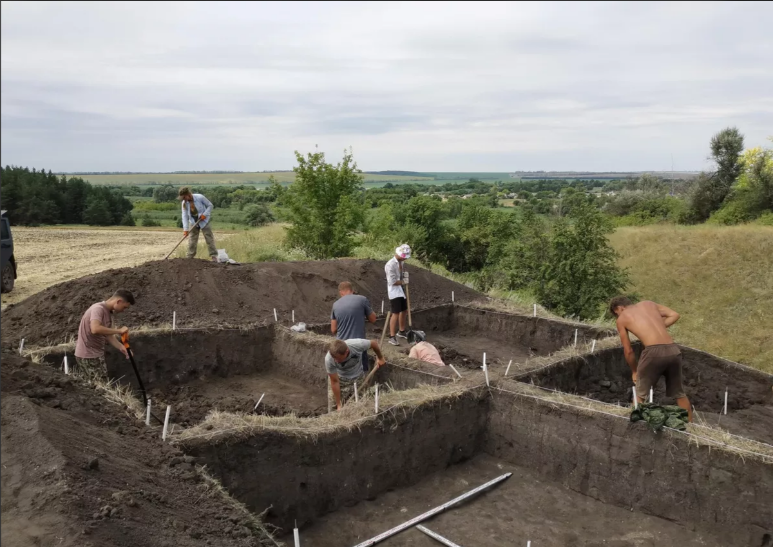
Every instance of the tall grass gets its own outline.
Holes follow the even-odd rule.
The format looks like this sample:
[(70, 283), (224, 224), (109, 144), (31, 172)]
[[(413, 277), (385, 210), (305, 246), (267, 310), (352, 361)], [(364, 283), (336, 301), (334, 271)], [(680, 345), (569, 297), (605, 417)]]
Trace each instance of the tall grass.
[(773, 227), (754, 225), (727, 227), (704, 225), (688, 226), (656, 226), (619, 228), (610, 238), (612, 245), (622, 256), (621, 265), (630, 269), (632, 289), (645, 299), (651, 299), (672, 308), (681, 314), (681, 319), (671, 329), (676, 339), (683, 343), (773, 373)]

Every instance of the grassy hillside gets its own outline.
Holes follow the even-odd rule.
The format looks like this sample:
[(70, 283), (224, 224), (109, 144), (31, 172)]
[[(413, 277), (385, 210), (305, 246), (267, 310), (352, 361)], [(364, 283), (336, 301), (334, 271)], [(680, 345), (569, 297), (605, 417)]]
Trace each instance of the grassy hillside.
[(773, 228), (761, 226), (718, 227), (714, 226), (653, 226), (620, 228), (611, 237), (612, 244), (622, 255), (622, 265), (629, 268), (633, 283), (632, 289), (645, 299), (655, 300), (681, 313), (681, 319), (672, 329), (676, 338), (687, 345), (768, 371), (773, 373)]

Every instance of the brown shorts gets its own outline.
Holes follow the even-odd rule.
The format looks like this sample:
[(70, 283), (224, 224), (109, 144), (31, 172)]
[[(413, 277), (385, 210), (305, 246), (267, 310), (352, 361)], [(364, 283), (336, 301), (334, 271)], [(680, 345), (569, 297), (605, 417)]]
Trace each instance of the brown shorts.
[(638, 378), (636, 384), (637, 396), (646, 399), (649, 393), (650, 388), (656, 384), (661, 375), (666, 377), (666, 395), (677, 399), (686, 397), (683, 386), (682, 377), (682, 363), (681, 352), (677, 344), (659, 344), (648, 346), (643, 350), (639, 359), (637, 371)]

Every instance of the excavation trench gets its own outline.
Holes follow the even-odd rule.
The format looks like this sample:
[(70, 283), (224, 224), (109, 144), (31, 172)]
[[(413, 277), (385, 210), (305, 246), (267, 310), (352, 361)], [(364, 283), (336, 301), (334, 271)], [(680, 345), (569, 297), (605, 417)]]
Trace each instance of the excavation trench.
[[(712, 425), (719, 425), (734, 433), (768, 443), (773, 444), (773, 376), (692, 348), (680, 346), (683, 358), (683, 378), (685, 391), (698, 413), (699, 418)], [(609, 403), (629, 404), (632, 399), (632, 383), (630, 369), (625, 360), (622, 347), (601, 350), (557, 362), (540, 370), (520, 375), (519, 380), (567, 393), (573, 393)], [(674, 405), (675, 399), (666, 396), (665, 379), (661, 378), (653, 390), (653, 401)], [(726, 416), (724, 412), (725, 389), (728, 393)], [(638, 358), (642, 348), (636, 343), (635, 350)]]

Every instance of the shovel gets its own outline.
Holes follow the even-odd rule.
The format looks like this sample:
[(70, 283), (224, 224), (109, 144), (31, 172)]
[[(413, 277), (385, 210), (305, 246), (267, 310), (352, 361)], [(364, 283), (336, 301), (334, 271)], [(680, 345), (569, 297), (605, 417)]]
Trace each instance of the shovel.
[[(165, 258), (164, 260), (168, 259), (171, 255), (188, 236), (187, 234), (183, 236), (183, 237), (172, 250)], [(191, 228), (191, 232), (195, 227), (197, 227), (201, 219), (200, 217), (196, 222)]]
[[(137, 380), (142, 394), (143, 403), (146, 408), (148, 403), (146, 391), (139, 374), (135, 361), (133, 357), (133, 353), (130, 348), (129, 342), (129, 338), (128, 333), (121, 334), (121, 341), (125, 349), (126, 349)], [(151, 413), (151, 414), (159, 423), (163, 424), (164, 422), (160, 419)]]
[(404, 285), (405, 290), (407, 302), (408, 322), (408, 327), (407, 338), (409, 343), (415, 343), (419, 342), (424, 339), (412, 330), (412, 325), (411, 306), (409, 285)]

